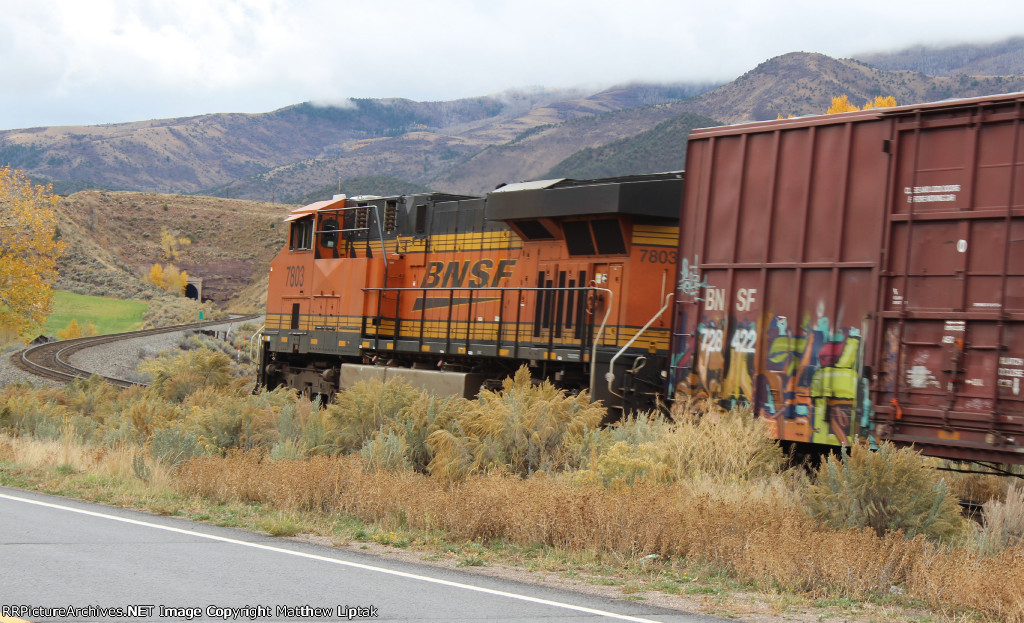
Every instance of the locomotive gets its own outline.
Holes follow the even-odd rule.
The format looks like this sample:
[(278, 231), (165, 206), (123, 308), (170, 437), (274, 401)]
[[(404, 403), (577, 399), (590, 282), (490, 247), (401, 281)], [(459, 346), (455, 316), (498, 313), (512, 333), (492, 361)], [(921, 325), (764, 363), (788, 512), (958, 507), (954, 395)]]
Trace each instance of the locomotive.
[(658, 408), (665, 398), (670, 326), (669, 301), (675, 286), (678, 208), (682, 199), (682, 173), (591, 180), (550, 180), (506, 185), (482, 197), (432, 193), (385, 197), (337, 197), (294, 210), (287, 218), (291, 228), (287, 247), (271, 262), (268, 301), (259, 383), (272, 387), (283, 385), (328, 398), (341, 388), (363, 379), (396, 377), (440, 393), (474, 395), (483, 387), (494, 387), (521, 366), (570, 390), (587, 388), (609, 408), (612, 417), (625, 412)]
[(509, 184), (478, 198), (435, 193), (389, 197), (337, 197), (292, 211), (290, 240), (271, 265), (266, 327), (259, 369), (260, 383), (328, 396), (360, 379), (398, 377), (440, 393), (471, 396), (523, 366), (569, 390), (586, 389), (609, 408), (609, 419), (634, 411), (660, 408), (679, 397), (704, 399), (725, 408), (747, 404), (779, 440), (835, 447), (859, 435), (914, 446), (933, 457), (1024, 465), (1024, 93), (694, 130), (688, 141), (685, 180), (682, 172), (592, 180), (548, 180)]

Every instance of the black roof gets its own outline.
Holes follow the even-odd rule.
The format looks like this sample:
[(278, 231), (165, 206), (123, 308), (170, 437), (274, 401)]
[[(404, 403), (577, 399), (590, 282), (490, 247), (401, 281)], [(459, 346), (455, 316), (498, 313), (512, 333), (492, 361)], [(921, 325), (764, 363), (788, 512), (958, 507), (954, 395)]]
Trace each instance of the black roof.
[(563, 179), (544, 180), (512, 184), (501, 187), (487, 195), (486, 218), (490, 220), (508, 221), (512, 220), (612, 214), (627, 214), (639, 216), (677, 219), (682, 208), (683, 172), (671, 172), (585, 180)]

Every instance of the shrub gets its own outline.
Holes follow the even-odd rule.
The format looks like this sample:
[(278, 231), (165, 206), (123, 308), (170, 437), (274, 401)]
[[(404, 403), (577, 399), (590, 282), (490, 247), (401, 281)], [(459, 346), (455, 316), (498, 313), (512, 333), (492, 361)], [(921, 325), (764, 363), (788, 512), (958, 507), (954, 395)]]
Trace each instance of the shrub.
[(394, 431), (379, 432), (370, 440), (364, 443), (360, 451), (364, 467), (367, 471), (392, 471), (411, 468), (411, 464), (407, 457), (409, 448), (404, 436)]
[(725, 412), (717, 410), (707, 412), (699, 417), (684, 417), (672, 425), (669, 433), (661, 438), (659, 444), (665, 451), (665, 459), (674, 480), (701, 478), (720, 479), (761, 479), (780, 473), (787, 462), (781, 447), (770, 435), (762, 420), (755, 417), (748, 407)]
[(14, 434), (30, 436), (42, 439), (60, 439), (62, 423), (73, 414), (66, 406), (60, 404), (53, 398), (41, 392), (36, 392), (31, 387), (7, 387), (0, 395), (0, 427)]
[(365, 442), (372, 438), (385, 424), (393, 423), (401, 410), (413, 403), (419, 396), (421, 392), (400, 380), (393, 379), (383, 382), (374, 380), (360, 382), (338, 394), (334, 404), (328, 406), (327, 412), (337, 432), (334, 441), (335, 452), (347, 453), (360, 450)]
[(182, 425), (198, 434), (198, 440), (207, 454), (224, 453), (231, 449), (251, 450), (256, 449), (269, 450), (278, 439), (276, 424), (277, 410), (260, 396), (240, 396), (218, 391), (214, 388), (206, 388), (189, 395), (182, 406), (187, 414)]
[(294, 392), (280, 387), (270, 392), (265, 391), (260, 394), (270, 407), (276, 413), (278, 440), (271, 449), (271, 457), (294, 459), (332, 451), (336, 434), (332, 421), (326, 410), (322, 408), (319, 397), (311, 401)]
[(199, 349), (175, 355), (167, 354), (145, 362), (138, 367), (140, 371), (151, 376), (150, 390), (166, 399), (176, 402), (181, 402), (192, 393), (204, 387), (223, 388), (231, 382), (231, 361), (225, 354), (206, 349)]
[(833, 528), (871, 528), (879, 537), (890, 531), (901, 531), (910, 537), (920, 534), (937, 540), (948, 540), (961, 534), (967, 529), (957, 501), (942, 478), (924, 464), (919, 453), (910, 448), (899, 448), (886, 440), (873, 452), (864, 442), (854, 444), (842, 459), (832, 456), (819, 467), (815, 483), (809, 487), (807, 501), (809, 513)]
[(1024, 546), (1024, 486), (1018, 487), (1011, 483), (1007, 488), (1004, 500), (993, 499), (984, 504), (984, 524), (977, 536), (976, 540), (978, 549), (985, 553), (994, 553), (1009, 547)]
[(150, 444), (150, 452), (153, 457), (171, 467), (176, 468), (191, 458), (207, 454), (197, 434), (193, 431), (187, 430), (183, 423), (179, 422), (170, 427), (160, 429), (154, 432)]
[(476, 401), (443, 429), (436, 430), (429, 435), (426, 444), (435, 455), (427, 467), (431, 474), (450, 480), (458, 480), (471, 473), (500, 469), (523, 476), (539, 471), (549, 471), (574, 466), (575, 456), (569, 451), (586, 433), (599, 425), (605, 413), (600, 403), (592, 403), (586, 392), (570, 397), (547, 381), (535, 385), (527, 367), (523, 366), (517, 371), (514, 377), (505, 379), (500, 392), (483, 390)]
[(617, 441), (594, 461), (591, 468), (578, 474), (576, 480), (581, 481), (595, 481), (607, 488), (616, 489), (626, 486), (631, 486), (638, 481), (645, 481), (655, 483), (667, 482), (669, 478), (669, 468), (663, 460), (655, 443), (645, 442), (635, 446), (623, 441)]

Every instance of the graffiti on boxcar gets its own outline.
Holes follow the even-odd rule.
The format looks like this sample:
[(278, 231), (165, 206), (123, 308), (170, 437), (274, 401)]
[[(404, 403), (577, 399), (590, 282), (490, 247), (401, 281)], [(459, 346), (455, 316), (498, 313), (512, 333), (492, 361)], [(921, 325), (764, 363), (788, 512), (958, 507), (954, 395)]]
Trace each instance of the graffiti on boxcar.
[(698, 345), (696, 351), (695, 371), (697, 384), (697, 397), (716, 397), (721, 396), (721, 390), (724, 377), (724, 371), (726, 360), (723, 354), (723, 346), (726, 327), (724, 319), (705, 319), (697, 325)]
[(705, 278), (702, 282), (698, 260), (698, 256), (695, 254), (692, 264), (685, 258), (682, 259), (680, 271), (680, 279), (678, 283), (678, 288), (685, 296), (693, 296), (695, 301), (704, 300), (698, 296), (703, 290), (710, 287)]
[(733, 322), (732, 336), (729, 342), (727, 368), (723, 382), (721, 396), (723, 401), (727, 401), (729, 408), (750, 403), (754, 395), (754, 386), (753, 382), (755, 345), (757, 340), (757, 330), (756, 323), (746, 319)]
[(745, 318), (728, 322), (724, 319), (705, 318), (697, 327), (698, 337), (696, 365), (691, 385), (694, 396), (713, 398), (720, 407), (727, 409), (750, 404), (754, 394), (753, 376), (757, 337), (756, 322)]
[(821, 318), (814, 326), (806, 319), (795, 332), (784, 316), (775, 316), (769, 325), (765, 341), (766, 345), (764, 372), (757, 376), (755, 403), (758, 415), (774, 423), (782, 438), (819, 443), (840, 444), (847, 443), (857, 405), (859, 381), (859, 359), (862, 336), (858, 328), (831, 330), (828, 318)]

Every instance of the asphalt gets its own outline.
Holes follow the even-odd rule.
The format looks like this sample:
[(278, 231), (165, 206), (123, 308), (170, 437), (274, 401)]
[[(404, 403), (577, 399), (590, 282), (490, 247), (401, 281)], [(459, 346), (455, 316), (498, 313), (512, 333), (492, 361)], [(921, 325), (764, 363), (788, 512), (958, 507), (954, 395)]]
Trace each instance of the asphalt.
[(395, 560), (298, 541), (0, 487), (0, 615), (34, 621), (165, 621), (213, 620), (298, 621), (360, 620), (385, 621), (539, 621), (550, 622), (611, 621), (711, 623), (722, 619), (453, 570)]

